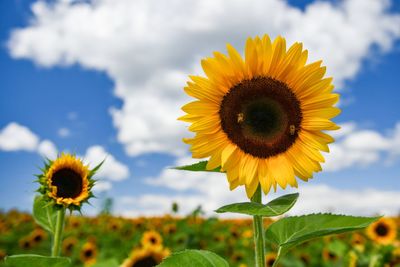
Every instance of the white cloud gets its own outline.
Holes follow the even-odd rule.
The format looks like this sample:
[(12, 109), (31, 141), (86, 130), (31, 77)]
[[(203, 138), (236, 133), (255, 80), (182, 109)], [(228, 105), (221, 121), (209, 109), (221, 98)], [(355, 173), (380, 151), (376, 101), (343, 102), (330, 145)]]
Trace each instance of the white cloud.
[(112, 183), (109, 181), (101, 180), (96, 182), (93, 188), (93, 192), (94, 191), (98, 193), (108, 191), (112, 188)]
[(36, 150), (39, 142), (39, 137), (35, 134), (28, 128), (15, 122), (11, 122), (0, 131), (0, 150), (9, 151), (16, 151), (21, 150), (32, 151)]
[[(224, 174), (197, 172), (186, 172), (174, 170), (165, 170), (157, 177), (147, 178), (145, 182), (150, 185), (166, 188), (175, 191), (174, 195), (168, 194), (158, 194), (146, 193), (135, 197), (129, 196), (122, 196), (116, 199), (117, 203), (117, 208), (116, 213), (126, 216), (151, 215), (158, 215), (168, 213), (171, 209), (172, 202), (177, 202), (180, 207), (180, 214), (187, 214), (192, 211), (200, 204), (208, 216), (217, 214), (213, 211), (223, 205), (238, 202), (248, 201), (242, 186), (233, 191), (229, 190), (228, 183)], [(344, 214), (361, 215), (373, 215), (377, 214), (396, 215), (400, 210), (400, 198), (398, 198), (400, 191), (389, 191), (372, 189), (346, 190), (333, 188), (327, 185), (321, 185), (302, 184), (299, 188), (300, 197), (294, 208), (288, 214), (295, 215), (319, 212), (332, 212)], [(270, 193), (264, 201), (264, 203), (281, 195), (283, 191), (276, 193)], [(295, 192), (293, 188), (284, 193)], [(237, 216), (233, 214), (224, 215), (228, 217)]]
[(362, 62), (369, 57), (371, 48), (375, 47), (384, 52), (389, 52), (394, 41), (400, 37), (400, 15), (388, 13), (389, 0), (351, 0), (334, 2), (317, 1), (308, 5), (304, 11), (291, 6), (285, 1), (274, 0), (234, 1), (227, 0), (181, 1), (98, 0), (94, 1), (66, 1), (50, 2), (38, 1), (32, 5), (33, 17), (28, 27), (14, 30), (8, 44), (11, 55), (15, 58), (27, 58), (43, 66), (80, 64), (84, 67), (104, 71), (115, 81), (115, 94), (123, 100), (123, 107), (110, 109), (114, 124), (118, 131), (117, 138), (125, 147), (128, 154), (133, 155), (154, 151), (183, 155), (186, 148), (179, 140), (185, 135), (185, 127), (175, 119), (181, 114), (178, 109), (187, 100), (182, 91), (187, 73), (199, 73), (199, 58), (210, 55), (213, 50), (223, 50), (225, 42), (230, 42), (241, 49), (247, 36), (268, 33), (274, 36), (281, 34), (287, 37), (290, 43), (298, 40), (303, 41), (312, 59), (323, 58), (328, 68), (329, 75), (334, 75), (336, 83), (340, 86), (345, 81), (354, 78), (360, 70)]
[(25, 151), (36, 152), (42, 156), (47, 158), (52, 159), (56, 158), (58, 152), (56, 147), (52, 141), (48, 140), (40, 140), (39, 136), (33, 132), (27, 127), (19, 124), (15, 122), (11, 122), (0, 131), (0, 150), (7, 151)]
[(97, 146), (92, 146), (88, 148), (84, 157), (85, 162), (87, 162), (92, 168), (98, 164), (105, 160), (102, 166), (97, 173), (95, 177), (107, 179), (113, 181), (118, 181), (126, 179), (129, 177), (129, 168), (122, 163), (116, 160), (114, 156), (105, 151), (105, 150), (102, 146), (96, 145)]
[(59, 136), (64, 138), (70, 136), (71, 133), (69, 129), (64, 127), (62, 128), (60, 128), (57, 133), (58, 133)]
[(52, 142), (48, 140), (42, 140), (38, 146), (37, 150), (40, 155), (49, 159), (54, 159), (57, 157), (57, 153), (58, 153), (57, 149), (53, 142)]
[(300, 193), (300, 197), (298, 202), (290, 213), (297, 214), (314, 213), (324, 211), (346, 214), (367, 216), (379, 214), (381, 215), (396, 216), (400, 211), (400, 199), (399, 197), (400, 191), (390, 190), (365, 189), (357, 190), (350, 190), (338, 189), (325, 185), (304, 185), (299, 189)]
[(395, 126), (394, 130), (389, 131), (386, 135), (384, 135), (376, 131), (364, 129), (358, 129), (356, 124), (352, 122), (343, 124), (342, 130), (340, 130), (334, 134), (336, 142), (330, 145), (330, 153), (325, 155), (326, 159), (326, 162), (323, 166), (324, 170), (331, 171), (336, 171), (356, 166), (367, 166), (380, 160), (386, 158), (386, 161), (393, 161), (400, 153), (400, 122)]

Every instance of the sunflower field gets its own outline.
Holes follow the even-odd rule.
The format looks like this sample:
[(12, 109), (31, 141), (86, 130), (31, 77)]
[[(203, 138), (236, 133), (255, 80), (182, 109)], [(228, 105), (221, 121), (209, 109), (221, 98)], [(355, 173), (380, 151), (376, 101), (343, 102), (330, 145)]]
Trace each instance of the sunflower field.
[[(185, 217), (180, 217), (170, 214), (160, 217), (142, 217), (130, 219), (101, 215), (96, 217), (70, 216), (67, 220), (61, 254), (72, 259), (72, 266), (121, 266), (125, 267), (154, 266), (171, 253), (189, 249), (207, 249), (224, 257), (232, 267), (254, 266), (253, 257), (254, 249), (252, 223), (251, 219), (230, 219), (204, 218), (195, 213)], [(298, 247), (282, 259), (279, 266), (295, 267), (310, 266), (320, 267), (325, 266), (342, 266), (357, 267), (378, 266), (387, 267), (400, 266), (400, 241), (398, 237), (398, 228), (400, 224), (400, 218), (383, 218), (362, 231), (328, 237), (307, 242)], [(22, 253), (27, 254), (46, 254), (51, 243), (48, 233), (35, 223), (31, 215), (13, 210), (0, 213), (0, 256), (2, 260), (0, 266), (5, 266), (2, 259), (7, 255)], [(274, 247), (266, 246), (266, 266), (271, 267), (276, 256)], [(265, 219), (263, 223), (267, 226), (273, 221)]]

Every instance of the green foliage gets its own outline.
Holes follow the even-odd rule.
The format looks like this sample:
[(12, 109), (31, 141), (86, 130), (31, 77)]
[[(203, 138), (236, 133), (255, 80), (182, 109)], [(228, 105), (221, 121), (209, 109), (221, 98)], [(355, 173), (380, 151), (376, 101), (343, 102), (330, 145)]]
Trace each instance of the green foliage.
[(172, 169), (180, 170), (193, 171), (197, 171), (214, 172), (221, 172), (221, 168), (219, 167), (215, 169), (211, 170), (207, 170), (206, 168), (208, 161), (200, 161), (200, 162), (190, 165), (181, 166), (177, 167), (173, 167)]
[(107, 259), (109, 260), (102, 261), (97, 263), (91, 266), (94, 267), (119, 267), (118, 261), (115, 259)]
[(276, 216), (283, 214), (292, 208), (296, 202), (298, 198), (299, 194), (295, 193), (296, 194), (288, 194), (277, 198), (264, 205), (259, 203), (254, 202), (250, 202), (236, 203), (224, 206), (216, 210), (217, 213), (221, 213), (230, 212), (250, 215), (255, 216), (271, 217)]
[(380, 217), (357, 217), (341, 215), (325, 214), (312, 214), (298, 217), (290, 217), (284, 218), (272, 224), (266, 231), (267, 240), (271, 241), (279, 246), (280, 257), (281, 256), (287, 253), (289, 249), (302, 243), (315, 238), (333, 234), (337, 234), (356, 230), (364, 228), (379, 218)]
[(167, 258), (160, 264), (157, 266), (162, 267), (185, 267), (189, 266), (204, 267), (229, 267), (228, 263), (222, 258), (216, 254), (212, 252), (203, 250), (183, 250), (185, 251), (178, 252), (173, 254)]
[(46, 230), (50, 232), (50, 233), (54, 233), (56, 225), (57, 215), (57, 210), (54, 205), (52, 205), (48, 202), (47, 202), (43, 196), (36, 196), (34, 200), (33, 211), (33, 216), (37, 224), (38, 224)]
[(69, 266), (71, 262), (69, 258), (61, 257), (52, 257), (30, 254), (25, 254), (21, 255), (15, 255), (6, 257), (5, 261), (7, 266), (12, 267), (28, 267), (26, 266), (33, 267), (65, 267)]

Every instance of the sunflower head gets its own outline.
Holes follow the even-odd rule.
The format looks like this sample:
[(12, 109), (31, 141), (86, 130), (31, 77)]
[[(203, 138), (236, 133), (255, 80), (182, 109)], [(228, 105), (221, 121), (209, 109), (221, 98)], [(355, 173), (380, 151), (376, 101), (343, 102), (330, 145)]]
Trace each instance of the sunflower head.
[(328, 143), (333, 142), (333, 138), (326, 134), (325, 130), (334, 130), (340, 128), (330, 120), (341, 112), (334, 105), (340, 97), (333, 93), (332, 78), (324, 78), (326, 68), (321, 65), (321, 61), (306, 64), (308, 52), (304, 50), (301, 43), (295, 43), (287, 50), (285, 38), (279, 37), (272, 42), (266, 34), (263, 38), (249, 38), (246, 43), (244, 59), (231, 45), (227, 46), (228, 56), (215, 51), (214, 57), (203, 59), (202, 66), (207, 77), (191, 76), (184, 92), (197, 99), (183, 106), (182, 110), (187, 113), (179, 119), (191, 123), (188, 129), (196, 134), (193, 138), (183, 139), (189, 145), (194, 158), (209, 158), (207, 169), (212, 170), (220, 167), (227, 175), (231, 190), (243, 184), (249, 198), (253, 195), (259, 183), (266, 195), (272, 187), (276, 190), (277, 185), (285, 189), (288, 184), (297, 188), (296, 176), (305, 181), (313, 177), (313, 173), (321, 170), (320, 163), (325, 161), (320, 151), (329, 152)]
[(125, 259), (125, 260), (121, 266), (122, 267), (152, 267), (158, 265), (165, 257), (169, 256), (170, 252), (170, 250), (166, 248), (162, 248), (161, 246), (157, 247), (146, 247), (140, 248), (133, 250), (129, 258)]
[(162, 247), (162, 243), (163, 241), (161, 236), (158, 232), (151, 230), (152, 231), (148, 231), (144, 232), (141, 241), (141, 243), (143, 247)]
[(80, 259), (84, 264), (85, 266), (89, 266), (94, 264), (96, 262), (97, 254), (97, 249), (96, 245), (92, 242), (86, 242), (81, 249), (80, 254)]
[(275, 253), (269, 252), (271, 253), (266, 254), (265, 259), (265, 263), (266, 267), (271, 267), (275, 263), (277, 256)]
[(71, 256), (73, 253), (74, 249), (76, 246), (78, 242), (78, 240), (74, 237), (69, 237), (65, 239), (64, 239), (62, 244), (62, 248), (63, 254), (67, 256)]
[(42, 242), (47, 236), (46, 232), (43, 230), (39, 228), (33, 230), (31, 234), (30, 233), (30, 238), (33, 244), (38, 244)]
[(368, 237), (374, 241), (379, 244), (385, 245), (392, 244), (396, 239), (397, 232), (397, 228), (396, 224), (394, 220), (390, 218), (382, 218), (377, 221), (371, 224), (367, 229), (367, 233)]
[(37, 175), (40, 186), (38, 190), (49, 202), (60, 207), (62, 206), (70, 209), (71, 210), (80, 210), (82, 203), (87, 202), (89, 198), (93, 196), (91, 190), (95, 182), (96, 181), (91, 178), (100, 167), (102, 162), (93, 169), (91, 171), (88, 166), (83, 164), (82, 160), (73, 155), (65, 153), (62, 153), (55, 161), (47, 160), (41, 174)]
[(334, 262), (338, 260), (339, 258), (335, 253), (330, 250), (326, 248), (325, 247), (322, 251), (322, 257), (324, 261), (329, 262)]

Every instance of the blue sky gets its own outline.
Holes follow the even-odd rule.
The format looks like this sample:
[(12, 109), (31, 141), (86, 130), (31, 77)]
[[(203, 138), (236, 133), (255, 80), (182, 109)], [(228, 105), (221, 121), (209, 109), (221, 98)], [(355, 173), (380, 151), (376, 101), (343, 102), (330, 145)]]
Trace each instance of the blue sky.
[[(32, 182), (41, 165), (43, 153), (51, 153), (50, 149), (38, 153), (41, 142), (47, 140), (59, 151), (69, 151), (84, 155), (94, 163), (106, 155), (112, 161), (100, 177), (105, 186), (96, 193), (100, 196), (109, 196), (115, 199), (115, 213), (128, 215), (162, 213), (167, 211), (171, 201), (188, 199), (188, 204), (182, 210), (187, 211), (209, 196), (205, 210), (215, 209), (217, 205), (244, 198), (243, 191), (215, 193), (228, 198), (216, 197), (189, 182), (201, 182), (201, 178), (191, 174), (180, 175), (164, 169), (168, 166), (188, 161), (187, 147), (179, 143), (185, 128), (175, 130), (173, 120), (179, 113), (180, 103), (187, 101), (181, 89), (186, 76), (199, 70), (199, 59), (217, 49), (222, 50), (227, 41), (241, 48), (247, 35), (269, 33), (273, 36), (280, 34), (304, 42), (309, 51), (325, 59), (329, 71), (331, 62), (334, 77), (342, 97), (341, 105), (343, 111), (336, 121), (344, 126), (326, 171), (318, 174), (310, 183), (300, 183), (300, 193), (306, 195), (297, 212), (303, 212), (333, 208), (338, 211), (361, 213), (387, 212), (392, 214), (400, 210), (400, 202), (395, 200), (396, 193), (400, 193), (400, 109), (399, 104), (400, 92), (397, 80), (399, 73), (400, 51), (400, 3), (394, 0), (391, 6), (367, 4), (354, 0), (347, 1), (349, 8), (341, 1), (288, 1), (284, 5), (275, 1), (268, 2), (264, 8), (272, 7), (289, 18), (273, 18), (260, 26), (257, 15), (240, 29), (233, 27), (237, 21), (231, 20), (232, 27), (222, 28), (206, 4), (200, 13), (212, 21), (182, 16), (179, 8), (173, 7), (168, 11), (156, 9), (159, 15), (132, 21), (126, 13), (117, 18), (125, 30), (118, 31), (118, 25), (108, 25), (109, 17), (102, 18), (95, 10), (101, 7), (116, 15), (106, 0), (93, 7), (90, 2), (51, 1), (36, 5), (36, 12), (32, 12), (31, 7), (36, 1), (0, 1), (0, 70), (0, 131), (4, 131), (12, 122), (24, 128), (37, 139), (32, 146), (19, 144), (7, 149), (2, 143), (11, 141), (0, 138), (0, 209), (17, 208), (29, 211), (36, 185)], [(332, 15), (333, 27), (326, 23), (316, 30), (322, 34), (310, 37), (311, 25), (320, 19), (313, 10)], [(189, 29), (182, 29), (173, 24), (153, 26), (166, 18), (164, 13), (172, 14), (183, 21), (188, 20)], [(334, 198), (343, 195), (347, 201), (359, 201), (361, 196), (365, 198), (364, 205), (350, 204), (348, 210)], [(325, 34), (338, 41), (338, 45), (324, 45), (314, 40)], [(223, 186), (226, 182), (223, 177), (206, 177), (205, 181)], [(151, 29), (167, 31), (176, 32), (176, 36), (158, 37)], [(359, 35), (342, 36), (342, 22)], [(79, 28), (74, 23), (79, 21), (78, 7), (88, 13)], [(354, 18), (372, 22), (375, 29), (365, 28)], [(332, 194), (319, 206), (311, 204), (328, 193)], [(121, 0), (120, 5), (129, 9), (134, 1)], [(175, 49), (174, 39), (184, 38), (179, 49)], [(382, 32), (374, 38), (369, 37), (368, 30)], [(157, 51), (147, 51), (147, 43), (151, 49), (157, 41)], [(349, 20), (334, 22), (342, 16), (349, 16)], [(237, 12), (241, 7), (231, 7), (226, 11)], [(91, 213), (98, 208), (99, 201), (95, 201)], [(201, 40), (196, 49), (196, 37), (210, 40)], [(379, 203), (370, 206), (371, 196)], [(155, 2), (149, 1), (149, 9), (154, 8)], [(251, 12), (244, 12), (244, 18), (252, 16)], [(305, 28), (295, 28), (300, 22)], [(256, 7), (259, 1), (249, 4)], [(20, 34), (15, 34), (15, 29), (20, 29)]]

